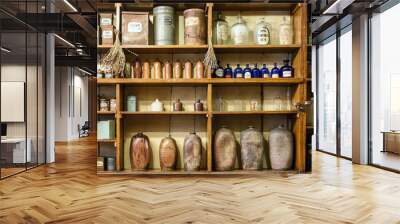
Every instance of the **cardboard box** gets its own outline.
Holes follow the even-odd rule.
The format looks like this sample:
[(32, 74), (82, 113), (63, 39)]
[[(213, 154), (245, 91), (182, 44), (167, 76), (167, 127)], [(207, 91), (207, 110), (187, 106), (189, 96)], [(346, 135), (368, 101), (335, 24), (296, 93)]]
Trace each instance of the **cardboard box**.
[(141, 45), (148, 45), (149, 41), (149, 14), (146, 12), (122, 12), (122, 44)]
[(100, 15), (100, 27), (107, 26), (112, 26), (113, 24), (113, 14), (111, 13), (102, 13), (98, 14)]
[(113, 120), (107, 120), (105, 121), (98, 121), (97, 132), (97, 139), (115, 139), (115, 121)]
[(114, 29), (114, 27), (112, 26), (103, 26), (105, 27), (101, 27), (101, 44), (104, 45), (113, 45), (115, 36)]

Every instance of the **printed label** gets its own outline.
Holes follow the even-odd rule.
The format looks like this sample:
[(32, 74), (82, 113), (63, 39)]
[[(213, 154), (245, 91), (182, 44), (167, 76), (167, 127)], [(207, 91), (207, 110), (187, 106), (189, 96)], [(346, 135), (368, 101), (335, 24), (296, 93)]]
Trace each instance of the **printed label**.
[(112, 19), (110, 18), (102, 18), (100, 22), (101, 26), (112, 25)]
[(128, 33), (135, 33), (142, 32), (143, 28), (142, 24), (138, 22), (132, 22), (128, 23)]
[(272, 73), (272, 78), (279, 78), (279, 74), (275, 74), (277, 73), (273, 74)]
[(251, 78), (251, 72), (245, 72), (244, 74), (244, 78), (247, 78), (245, 79), (250, 78)]
[(223, 70), (222, 69), (218, 69), (215, 71), (215, 75), (220, 78), (221, 78), (225, 75), (223, 75)]
[(163, 24), (165, 26), (169, 26), (173, 25), (172, 22), (173, 20), (171, 16), (158, 16), (157, 19), (158, 17), (157, 21), (158, 19), (158, 23)]
[(290, 71), (284, 71), (283, 70), (282, 75), (284, 78), (291, 77), (292, 77), (292, 72)]
[(111, 30), (106, 30), (102, 32), (102, 37), (105, 39), (109, 39), (113, 38), (113, 31)]
[(237, 73), (236, 76), (236, 78), (243, 78), (243, 73)]
[(269, 78), (269, 74), (268, 73), (264, 73), (263, 76), (263, 78)]
[(185, 19), (185, 26), (194, 26), (199, 24), (200, 22), (199, 23), (199, 18), (197, 17), (189, 17)]

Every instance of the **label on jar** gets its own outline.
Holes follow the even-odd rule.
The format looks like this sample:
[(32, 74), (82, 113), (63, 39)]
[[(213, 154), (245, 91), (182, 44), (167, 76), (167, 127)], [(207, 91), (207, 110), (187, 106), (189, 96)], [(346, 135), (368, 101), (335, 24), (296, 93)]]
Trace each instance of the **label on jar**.
[(263, 78), (269, 78), (269, 74), (268, 73), (264, 73), (263, 76)]
[(282, 77), (287, 78), (288, 77), (292, 77), (292, 72), (290, 71), (282, 71)]
[(104, 30), (102, 33), (102, 37), (106, 39), (110, 39), (113, 38), (113, 31), (111, 30)]
[(218, 44), (222, 44), (228, 41), (228, 31), (229, 31), (227, 26), (221, 25), (219, 25), (217, 29), (217, 40)]
[(279, 78), (279, 74), (275, 73), (273, 73), (271, 77), (274, 78)]
[(173, 20), (171, 16), (166, 15), (164, 16), (159, 16), (157, 17), (157, 21), (158, 23), (163, 25), (165, 26), (169, 26), (173, 25)]
[(102, 26), (112, 25), (112, 19), (110, 18), (101, 18), (100, 25), (101, 23), (101, 27)]
[(131, 22), (129, 23), (128, 24), (128, 32), (131, 33), (135, 33), (142, 32), (143, 28), (142, 24), (139, 22)]
[(223, 70), (224, 69), (218, 69), (215, 71), (215, 75), (219, 78), (223, 78), (224, 77)]
[(189, 17), (185, 19), (185, 26), (195, 26), (199, 24), (200, 22), (198, 17)]
[(251, 78), (251, 72), (245, 72), (244, 74), (244, 78), (247, 78), (245, 79), (250, 78)]
[(236, 73), (236, 78), (243, 78), (243, 73)]
[(269, 42), (268, 30), (265, 28), (267, 27), (260, 29), (259, 29), (257, 33), (257, 43), (260, 44), (268, 44)]

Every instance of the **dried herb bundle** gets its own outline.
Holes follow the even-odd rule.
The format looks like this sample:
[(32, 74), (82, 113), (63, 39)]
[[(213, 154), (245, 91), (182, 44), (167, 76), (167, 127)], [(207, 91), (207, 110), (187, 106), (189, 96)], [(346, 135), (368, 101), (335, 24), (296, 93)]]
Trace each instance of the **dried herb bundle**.
[(108, 66), (112, 67), (113, 73), (116, 76), (122, 75), (124, 70), (126, 60), (124, 52), (121, 46), (121, 44), (119, 38), (119, 32), (120, 31), (116, 30), (116, 39), (113, 46), (112, 47), (104, 57), (102, 60), (102, 65), (104, 66)]
[(206, 67), (209, 68), (213, 69), (217, 68), (218, 65), (216, 56), (214, 50), (211, 38), (209, 38), (208, 43), (208, 50), (206, 54), (203, 62)]

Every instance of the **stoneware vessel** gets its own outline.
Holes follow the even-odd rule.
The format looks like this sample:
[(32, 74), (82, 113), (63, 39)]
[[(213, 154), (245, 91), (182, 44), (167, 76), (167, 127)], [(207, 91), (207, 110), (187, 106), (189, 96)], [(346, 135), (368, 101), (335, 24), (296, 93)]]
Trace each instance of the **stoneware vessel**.
[(241, 132), (240, 138), (241, 148), (241, 156), (242, 166), (243, 170), (258, 170), (262, 169), (263, 161), (263, 152), (264, 150), (262, 133), (253, 127), (251, 125), (249, 128)]
[(156, 100), (152, 102), (151, 107), (151, 111), (156, 112), (160, 112), (164, 111), (164, 106), (162, 102), (160, 101), (158, 100), (160, 99), (154, 99)]
[(202, 102), (201, 102), (199, 98), (194, 104), (194, 111), (203, 111), (204, 110), (204, 106)]
[(184, 72), (183, 76), (185, 76), (182, 78), (187, 79), (191, 79), (192, 77), (192, 63), (190, 61), (186, 61), (188, 62), (185, 62), (184, 67)]
[(150, 79), (151, 74), (151, 70), (150, 63), (148, 61), (144, 61), (146, 62), (143, 62), (143, 66), (142, 75), (144, 79)]
[(234, 134), (230, 129), (223, 127), (217, 131), (215, 135), (214, 150), (215, 167), (217, 171), (228, 171), (233, 169), (235, 164), (236, 159), (237, 147), (236, 140)]
[(179, 62), (175, 62), (174, 65), (173, 70), (173, 74), (175, 79), (181, 79), (182, 77), (182, 64)]
[(286, 170), (292, 168), (294, 152), (293, 139), (293, 134), (282, 125), (277, 128), (271, 130), (269, 137), (269, 152), (271, 164), (271, 168), (275, 170)]
[(178, 149), (176, 142), (171, 136), (162, 139), (160, 143), (159, 150), (160, 166), (162, 170), (174, 170), (176, 166), (177, 153)]
[(148, 136), (147, 136), (140, 132), (132, 137), (131, 139), (130, 148), (130, 158), (132, 169), (137, 170), (146, 170), (150, 162), (152, 149), (151, 148)]
[(168, 79), (166, 80), (172, 79), (172, 65), (171, 63), (167, 61), (167, 62), (164, 63), (163, 69), (163, 73), (164, 79)]
[(157, 60), (153, 62), (154, 75), (154, 79), (162, 79), (163, 77), (162, 70), (162, 66), (160, 61), (158, 60)]
[(201, 138), (195, 133), (191, 133), (185, 137), (184, 142), (184, 149), (183, 153), (184, 157), (184, 170), (187, 171), (196, 171), (200, 170), (201, 160), (202, 145)]
[(181, 99), (177, 99), (173, 104), (173, 111), (183, 111), (183, 105), (181, 101), (179, 100)]
[(142, 69), (141, 64), (139, 60), (136, 60), (133, 66), (131, 67), (133, 67), (132, 72), (132, 78), (142, 78)]

